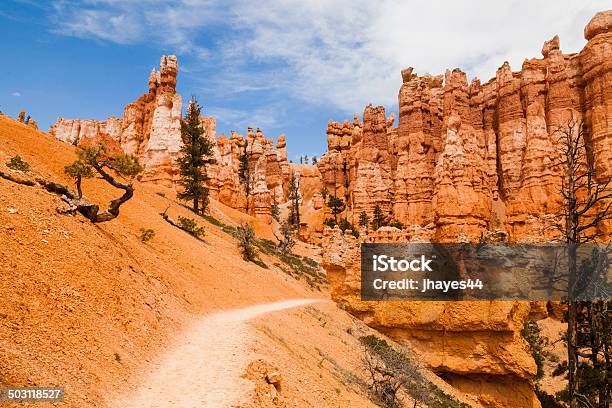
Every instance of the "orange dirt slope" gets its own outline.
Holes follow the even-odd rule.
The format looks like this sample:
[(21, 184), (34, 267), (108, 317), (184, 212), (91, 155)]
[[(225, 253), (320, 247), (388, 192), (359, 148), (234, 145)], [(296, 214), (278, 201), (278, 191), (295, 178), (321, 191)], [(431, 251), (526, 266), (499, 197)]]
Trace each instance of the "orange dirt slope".
[[(120, 217), (110, 222), (94, 225), (79, 215), (73, 217), (56, 213), (63, 204), (60, 198), (37, 187), (22, 186), (0, 178), (0, 386), (66, 386), (66, 407), (99, 407), (109, 390), (120, 390), (138, 366), (157, 355), (172, 335), (194, 316), (218, 310), (288, 298), (322, 297), (321, 292), (315, 292), (276, 269), (264, 269), (242, 260), (234, 239), (220, 229), (202, 220), (197, 221), (206, 227), (205, 244), (166, 223), (159, 214), (169, 207), (170, 216), (195, 217), (189, 211), (176, 204), (172, 191), (136, 183), (135, 197), (122, 206)], [(74, 148), (0, 114), (0, 169), (6, 172), (5, 162), (17, 153), (32, 166), (29, 174), (69, 185), (71, 180), (63, 174), (63, 167), (75, 159)], [(89, 200), (104, 205), (119, 192), (101, 180), (91, 179), (83, 182), (84, 195)], [(155, 229), (155, 238), (144, 244), (139, 238), (139, 228)]]

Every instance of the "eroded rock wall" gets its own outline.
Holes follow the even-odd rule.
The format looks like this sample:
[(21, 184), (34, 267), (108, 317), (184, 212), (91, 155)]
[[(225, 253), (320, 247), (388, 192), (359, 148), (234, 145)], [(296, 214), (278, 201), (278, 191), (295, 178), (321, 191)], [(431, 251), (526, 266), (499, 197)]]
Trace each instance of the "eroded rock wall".
[(521, 70), (513, 73), (508, 63), (501, 65), (494, 78), (483, 84), (477, 78), (469, 82), (465, 73), (458, 69), (446, 72), (443, 76), (415, 75), (410, 67), (402, 72), (403, 83), (398, 94), (399, 120), (397, 129), (382, 107), (365, 107), (362, 124), (356, 116), (353, 122), (330, 122), (327, 130), (328, 150), (318, 163), (325, 187), (347, 202), (346, 215), (355, 225), (362, 210), (372, 218), (374, 206), (380, 206), (388, 221), (400, 220), (403, 224), (431, 228), (437, 241), (476, 241), (491, 231), (506, 230), (510, 241), (538, 241), (552, 239), (551, 223), (560, 206), (561, 167), (554, 165), (560, 161), (556, 130), (567, 125), (571, 120), (584, 121), (593, 144), (593, 157), (598, 178), (607, 179), (612, 172), (612, 110), (612, 12), (603, 12), (596, 15), (585, 29), (586, 47), (578, 54), (562, 54), (558, 36), (544, 43), (541, 58), (526, 59)]
[(180, 122), (182, 111), (182, 97), (175, 91), (178, 72), (178, 62), (175, 55), (161, 56), (159, 70), (153, 69), (149, 77), (148, 92), (125, 107), (123, 118), (110, 117), (105, 120), (66, 119), (59, 117), (48, 132), (59, 140), (76, 145), (87, 139), (95, 138), (99, 134), (105, 134), (119, 142), (124, 152), (136, 155), (145, 168), (141, 180), (171, 186), (176, 179), (177, 173), (174, 163), (181, 145)]
[[(464, 392), (476, 395), (484, 406), (523, 408), (540, 406), (532, 387), (532, 379), (536, 372), (536, 366), (528, 347), (520, 332), (530, 312), (529, 302), (491, 301), (470, 301), (456, 302), (416, 301), (412, 302), (392, 301), (373, 302), (360, 300), (360, 242), (349, 233), (344, 234), (338, 229), (325, 228), (323, 242), (324, 247), (322, 265), (327, 271), (332, 299), (368, 325), (398, 341), (409, 344), (420, 362), (440, 375), (451, 384)], [(367, 242), (420, 242), (429, 240), (433, 237), (424, 229), (417, 229), (401, 231), (391, 227), (384, 227), (368, 237)]]
[[(258, 127), (254, 133), (253, 128), (249, 127), (245, 136), (239, 134), (232, 131), (228, 139), (224, 134), (215, 139), (215, 155), (216, 163), (209, 167), (211, 197), (233, 208), (245, 210), (258, 218), (271, 221), (271, 207), (274, 203), (279, 204), (285, 202), (287, 198), (287, 187), (290, 169), (287, 157), (285, 135), (279, 136), (275, 145), (273, 140), (267, 138)], [(244, 185), (239, 179), (240, 157), (246, 152), (249, 164), (249, 181), (251, 193), (248, 199), (248, 204)]]
[[(562, 54), (558, 36), (544, 43), (542, 57), (525, 60), (521, 70), (514, 73), (506, 62), (498, 69), (495, 77), (484, 84), (475, 79), (469, 82), (465, 73), (457, 69), (438, 76), (416, 76), (410, 67), (402, 72), (403, 83), (399, 92), (399, 123), (395, 128), (391, 117), (386, 118), (383, 107), (366, 107), (361, 121), (330, 122), (327, 130), (328, 150), (318, 163), (324, 185), (347, 203), (346, 217), (356, 225), (363, 210), (372, 218), (374, 206), (380, 206), (388, 221), (398, 220), (406, 226), (401, 230), (386, 226), (361, 238), (362, 242), (477, 242), (482, 241), (545, 242), (554, 238), (554, 229), (549, 228), (560, 207), (561, 169), (554, 164), (560, 161), (555, 131), (573, 121), (584, 121), (593, 145), (592, 157), (598, 179), (607, 180), (612, 172), (612, 11), (597, 14), (585, 28), (587, 43), (580, 53)], [(536, 407), (540, 404), (534, 394), (532, 381), (536, 366), (520, 333), (527, 316), (542, 314), (541, 305), (517, 302), (362, 302), (360, 296), (360, 241), (335, 229), (324, 228), (323, 265), (327, 271), (332, 298), (364, 322), (398, 340), (410, 343), (423, 362), (459, 389), (478, 396), (483, 404), (498, 407)]]

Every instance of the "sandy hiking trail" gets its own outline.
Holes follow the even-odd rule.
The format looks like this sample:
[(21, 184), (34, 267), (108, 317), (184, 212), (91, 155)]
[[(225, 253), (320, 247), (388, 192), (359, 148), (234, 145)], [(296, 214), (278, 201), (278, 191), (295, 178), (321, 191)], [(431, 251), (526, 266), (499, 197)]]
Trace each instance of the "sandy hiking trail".
[(260, 315), (321, 301), (320, 299), (298, 299), (269, 303), (215, 313), (197, 322), (176, 340), (175, 344), (158, 362), (151, 372), (145, 373), (141, 383), (133, 394), (122, 395), (115, 400), (109, 402), (108, 406), (115, 408), (164, 408), (169, 407), (192, 408), (222, 408), (248, 402), (248, 397), (252, 389), (251, 382), (240, 377), (249, 362), (255, 358), (248, 347), (255, 336), (247, 321)]

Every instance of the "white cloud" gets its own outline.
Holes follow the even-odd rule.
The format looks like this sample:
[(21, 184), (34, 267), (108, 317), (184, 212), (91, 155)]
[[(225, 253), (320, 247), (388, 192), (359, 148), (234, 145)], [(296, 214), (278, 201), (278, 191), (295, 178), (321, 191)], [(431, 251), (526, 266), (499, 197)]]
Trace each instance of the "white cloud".
[(12, 91), (11, 96), (16, 97), (21, 97), (21, 93), (16, 91), (17, 92), (13, 92)]
[(478, 76), (483, 82), (494, 76), (496, 69), (507, 59), (514, 70), (518, 70), (525, 58), (538, 57), (543, 42), (559, 33), (563, 52), (576, 52), (584, 45), (583, 28), (596, 11), (608, 8), (607, 2), (562, 0), (493, 2), (489, 1), (458, 2), (454, 0), (409, 2), (398, 0), (261, 0), (183, 0), (179, 2), (160, 0), (141, 0), (137, 2), (114, 0), (87, 0), (76, 3), (59, 2), (56, 6), (57, 33), (124, 43), (154, 41), (200, 58), (207, 66), (216, 66), (216, 78), (206, 80), (225, 84), (217, 89), (221, 92), (246, 92), (270, 88), (318, 105), (331, 106), (348, 112), (361, 111), (368, 102), (395, 107), (398, 89), (401, 83), (400, 70), (412, 65), (417, 73), (443, 73), (446, 68), (461, 67), (472, 77)]

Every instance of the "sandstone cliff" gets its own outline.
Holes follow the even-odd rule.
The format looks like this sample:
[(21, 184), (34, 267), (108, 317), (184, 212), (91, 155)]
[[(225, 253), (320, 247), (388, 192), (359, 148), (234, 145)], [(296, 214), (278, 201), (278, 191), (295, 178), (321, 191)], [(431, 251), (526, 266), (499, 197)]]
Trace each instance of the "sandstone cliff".
[[(449, 383), (458, 389), (474, 396), (485, 406), (514, 408), (539, 407), (539, 403), (533, 391), (532, 379), (536, 372), (536, 365), (520, 332), (531, 311), (529, 302), (489, 301), (470, 301), (454, 302), (432, 301), (384, 301), (380, 302), (362, 301), (360, 295), (361, 272), (360, 263), (360, 242), (347, 231), (344, 235), (340, 230), (326, 227), (323, 240), (323, 266), (327, 272), (332, 298), (343, 308), (370, 326), (400, 342), (409, 344), (423, 365), (430, 368)], [(432, 237), (425, 228), (403, 231), (390, 227), (384, 227), (367, 237), (366, 242), (418, 242), (429, 241)]]
[[(290, 172), (289, 164), (287, 158), (285, 135), (279, 136), (275, 145), (271, 139), (266, 138), (262, 131), (258, 127), (254, 133), (253, 128), (249, 127), (245, 137), (232, 131), (228, 139), (224, 134), (215, 139), (215, 152), (216, 164), (212, 165), (209, 170), (210, 181), (209, 186), (212, 197), (233, 208), (244, 210), (248, 209), (250, 214), (264, 220), (271, 221), (271, 204), (279, 204), (286, 201), (287, 195), (287, 182)], [(240, 182), (239, 176), (240, 156), (244, 154), (246, 148), (249, 166), (249, 176), (250, 192), (248, 202), (244, 187)]]
[(405, 224), (430, 228), (438, 241), (477, 240), (489, 231), (504, 230), (511, 240), (539, 240), (550, 238), (549, 220), (559, 207), (560, 169), (554, 166), (558, 153), (555, 144), (555, 130), (572, 119), (585, 121), (594, 147), (593, 157), (599, 178), (604, 179), (612, 175), (612, 91), (609, 85), (612, 78), (612, 12), (603, 12), (596, 15), (585, 29), (586, 46), (578, 54), (562, 54), (558, 36), (544, 43), (541, 58), (526, 59), (519, 72), (512, 72), (508, 63), (502, 64), (494, 78), (483, 84), (476, 78), (469, 83), (465, 73), (457, 68), (438, 76), (416, 76), (410, 67), (402, 72), (403, 83), (399, 92), (399, 124), (394, 128), (393, 117), (387, 118), (383, 107), (365, 107), (362, 124), (356, 116), (353, 122), (330, 122), (327, 130), (328, 150), (318, 163), (325, 185), (347, 203), (347, 217), (356, 225), (360, 212), (365, 211), (371, 218), (374, 207), (379, 205), (389, 220), (398, 220)]
[[(438, 76), (416, 76), (411, 67), (402, 72), (403, 83), (399, 92), (399, 122), (397, 127), (382, 107), (366, 106), (361, 123), (356, 115), (353, 122), (330, 122), (327, 130), (328, 150), (318, 163), (324, 186), (347, 203), (346, 217), (356, 225), (362, 210), (372, 219), (374, 207), (378, 204), (389, 221), (398, 220), (406, 226), (403, 230), (384, 227), (362, 239), (368, 242), (476, 242), (480, 240), (505, 240), (525, 242), (541, 242), (554, 238), (549, 225), (560, 205), (561, 169), (555, 166), (559, 154), (555, 142), (555, 130), (572, 119), (584, 121), (592, 142), (596, 177), (603, 180), (612, 175), (612, 11), (596, 14), (585, 29), (586, 46), (578, 54), (562, 54), (558, 36), (545, 42), (542, 51), (543, 58), (526, 59), (520, 72), (512, 72), (508, 63), (502, 64), (494, 78), (483, 84), (476, 78), (468, 84), (467, 75), (457, 68)], [(483, 404), (499, 407), (539, 407), (532, 388), (535, 366), (520, 332), (527, 317), (542, 315), (541, 307), (523, 302), (364, 302), (360, 299), (360, 262), (359, 241), (349, 234), (326, 228), (323, 241), (324, 259), (333, 299), (369, 325), (394, 338), (411, 344), (427, 365), (460, 390), (477, 395)]]

